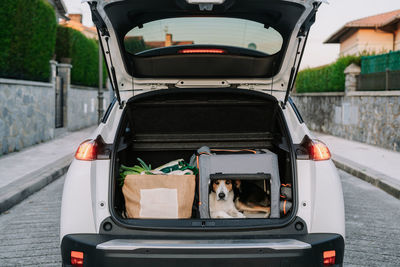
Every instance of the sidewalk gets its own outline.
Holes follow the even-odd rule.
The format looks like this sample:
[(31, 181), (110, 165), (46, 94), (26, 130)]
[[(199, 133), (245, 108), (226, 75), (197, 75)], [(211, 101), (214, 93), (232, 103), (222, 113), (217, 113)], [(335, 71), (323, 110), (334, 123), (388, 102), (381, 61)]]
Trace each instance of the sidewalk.
[(400, 153), (393, 151), (380, 148), (370, 145), (340, 138), (329, 135), (314, 132), (314, 135), (327, 144), (331, 152), (333, 161), (337, 167), (353, 175), (374, 185), (395, 197), (400, 199)]
[[(36, 145), (18, 152), (0, 157), (0, 213), (4, 212), (30, 195), (34, 193), (65, 174), (72, 160), (74, 154), (79, 144), (87, 138), (96, 127), (90, 127), (77, 132), (69, 133), (62, 137), (52, 140), (48, 142)], [(400, 153), (357, 142), (319, 133), (313, 134), (326, 143), (331, 151), (333, 160), (336, 166), (341, 169), (378, 187), (397, 198), (400, 199)]]
[(70, 132), (59, 138), (21, 150), (22, 151), (9, 154), (0, 157), (0, 214), (11, 207), (55, 180), (65, 174), (72, 160), (74, 154), (79, 144), (87, 138), (96, 127), (91, 127), (75, 132)]

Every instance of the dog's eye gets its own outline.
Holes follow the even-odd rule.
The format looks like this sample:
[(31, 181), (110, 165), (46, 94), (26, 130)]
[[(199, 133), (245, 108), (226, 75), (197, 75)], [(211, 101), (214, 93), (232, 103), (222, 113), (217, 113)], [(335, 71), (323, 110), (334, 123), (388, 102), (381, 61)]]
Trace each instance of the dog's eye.
[(232, 184), (231, 183), (231, 181), (226, 181), (226, 185)]
[(218, 185), (219, 185), (219, 181), (216, 181), (215, 184)]

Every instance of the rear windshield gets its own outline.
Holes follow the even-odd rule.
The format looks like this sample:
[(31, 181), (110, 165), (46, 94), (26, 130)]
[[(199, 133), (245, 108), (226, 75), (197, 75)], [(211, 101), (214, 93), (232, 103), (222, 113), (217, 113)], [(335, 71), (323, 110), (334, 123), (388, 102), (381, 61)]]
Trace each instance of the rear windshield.
[(266, 55), (272, 55), (277, 53), (281, 50), (283, 43), (283, 39), (279, 32), (270, 27), (265, 27), (264, 24), (242, 19), (230, 18), (206, 17), (192, 17), (188, 18), (176, 18), (164, 19), (150, 22), (134, 28), (127, 33), (124, 40), (125, 50), (130, 53), (136, 55), (151, 49), (175, 46), (218, 45), (229, 46), (258, 51)]

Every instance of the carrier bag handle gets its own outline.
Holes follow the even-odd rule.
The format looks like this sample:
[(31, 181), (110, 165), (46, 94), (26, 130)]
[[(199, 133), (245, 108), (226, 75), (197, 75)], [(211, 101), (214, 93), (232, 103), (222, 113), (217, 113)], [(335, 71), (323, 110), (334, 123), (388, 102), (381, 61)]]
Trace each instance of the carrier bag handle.
[(236, 149), (238, 150), (232, 149), (234, 150), (230, 149), (211, 149), (212, 152), (230, 152), (234, 153), (245, 152), (250, 152), (254, 154), (257, 154), (257, 151), (249, 149)]
[(269, 180), (271, 179), (271, 175), (270, 173), (266, 173), (246, 174), (230, 174), (216, 173), (214, 174), (210, 174), (210, 180), (228, 180), (226, 179), (233, 180)]

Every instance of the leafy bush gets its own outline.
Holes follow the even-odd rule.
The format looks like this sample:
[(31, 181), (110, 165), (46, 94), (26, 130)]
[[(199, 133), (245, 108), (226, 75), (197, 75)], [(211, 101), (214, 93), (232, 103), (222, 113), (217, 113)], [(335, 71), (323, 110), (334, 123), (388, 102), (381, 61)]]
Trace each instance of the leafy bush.
[(350, 64), (354, 63), (360, 65), (361, 56), (344, 56), (346, 57), (341, 57), (335, 62), (329, 65), (319, 67), (315, 68), (309, 68), (299, 72), (296, 83), (296, 93), (317, 92), (343, 92), (345, 89), (345, 76), (344, 71)]
[[(87, 38), (79, 31), (67, 27), (57, 26), (57, 40), (56, 49), (57, 61), (62, 61), (63, 58), (70, 58), (72, 66), (71, 75), (71, 84), (77, 85), (92, 86), (90, 87), (98, 86), (98, 52), (99, 46), (96, 40)], [(103, 63), (103, 85), (106, 79), (106, 70)]]
[(124, 42), (125, 50), (132, 54), (134, 54), (153, 48), (144, 42), (143, 38), (135, 36), (130, 36), (132, 37), (125, 37)]
[(56, 25), (57, 25), (55, 13), (52, 6), (43, 0), (0, 0), (0, 7), (0, 77), (42, 81), (48, 81), (50, 74), (49, 60), (53, 57), (56, 37)]

